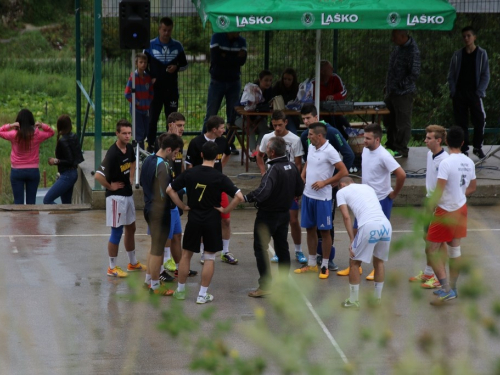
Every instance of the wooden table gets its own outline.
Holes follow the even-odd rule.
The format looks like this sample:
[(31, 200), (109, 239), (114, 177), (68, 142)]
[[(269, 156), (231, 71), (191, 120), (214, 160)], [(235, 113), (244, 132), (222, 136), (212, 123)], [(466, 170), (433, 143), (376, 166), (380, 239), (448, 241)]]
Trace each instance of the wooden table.
[[(270, 116), (273, 110), (264, 112), (249, 111), (245, 111), (243, 106), (236, 106), (235, 109), (238, 115), (242, 116), (242, 127), (243, 137), (241, 157), (241, 165), (245, 164), (245, 169), (248, 173), (249, 165), (249, 140), (250, 132), (256, 129), (251, 127), (248, 118), (250, 116)], [(352, 111), (333, 112), (325, 111), (320, 111), (320, 116), (333, 116), (340, 115), (347, 116), (345, 115), (357, 116), (366, 124), (370, 123), (366, 119), (369, 115), (371, 118), (371, 123), (376, 122), (381, 123), (381, 116), (389, 114), (391, 112), (386, 108), (375, 109), (371, 108), (365, 109), (355, 109)], [(288, 116), (299, 116), (301, 115), (299, 111), (286, 109), (282, 111)]]

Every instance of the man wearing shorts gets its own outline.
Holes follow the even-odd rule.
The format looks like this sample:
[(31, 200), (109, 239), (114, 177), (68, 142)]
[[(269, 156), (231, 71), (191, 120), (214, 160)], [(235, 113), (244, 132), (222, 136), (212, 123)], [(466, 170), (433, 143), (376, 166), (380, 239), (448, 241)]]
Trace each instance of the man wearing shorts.
[[(308, 150), (308, 159), (302, 171), (302, 179), (306, 182), (302, 201), (301, 226), (306, 229), (309, 255), (307, 265), (293, 272), (297, 273), (318, 272), (316, 257), (318, 242), (317, 229), (322, 237), (322, 251), (323, 257), (319, 274), (319, 279), (326, 279), (329, 275), (328, 265), (332, 242), (330, 231), (332, 227), (332, 186), (336, 186), (341, 178), (349, 174), (338, 153), (329, 143), (325, 137), (327, 132), (326, 125), (322, 123), (314, 123), (309, 128), (309, 139), (311, 143)], [(335, 170), (340, 171), (334, 175)]]
[[(357, 269), (361, 266), (361, 262), (369, 263), (373, 260), (375, 282), (374, 287), (374, 301), (376, 305), (380, 304), (381, 295), (384, 283), (384, 264), (388, 259), (392, 230), (391, 224), (384, 213), (373, 188), (365, 184), (355, 184), (351, 177), (345, 177), (340, 180), (337, 196), (337, 203), (343, 217), (344, 224), (349, 236), (350, 242), (349, 251), (351, 269)], [(359, 308), (359, 294), (360, 272), (349, 272), (350, 296), (341, 305), (345, 308)], [(358, 229), (355, 234), (348, 208), (351, 209), (358, 222)]]
[[(399, 193), (403, 186), (406, 178), (406, 174), (399, 164), (381, 144), (382, 132), (381, 126), (375, 122), (366, 126), (364, 130), (364, 148), (362, 154), (362, 183), (368, 185), (374, 189), (383, 211), (389, 221), (392, 209), (393, 201)], [(391, 174), (396, 175), (396, 183), (394, 189), (391, 187)], [(374, 280), (374, 269), (366, 278), (368, 280)], [(357, 230), (357, 220), (354, 221), (354, 229)], [(346, 274), (340, 270), (337, 274), (341, 276)]]
[[(431, 197), (435, 190), (437, 182), (437, 177), (439, 166), (442, 160), (448, 158), (449, 154), (443, 149), (442, 144), (445, 139), (446, 131), (444, 127), (437, 125), (430, 125), (426, 127), (426, 133), (425, 144), (429, 150), (427, 154), (426, 183), (426, 201)], [(437, 278), (436, 278), (429, 259), (427, 259), (427, 263), (424, 271), (420, 271), (418, 275), (409, 278), (409, 282), (420, 282), (422, 287), (426, 289), (433, 289), (441, 286)], [(427, 236), (427, 232), (430, 220), (428, 221), (424, 228), (424, 241)], [(432, 211), (426, 210), (426, 217), (432, 215)], [(427, 202), (425, 202), (424, 207), (428, 208)], [(447, 247), (443, 242), (442, 246)], [(428, 245), (426, 242), (426, 248)]]
[[(453, 126), (447, 131), (446, 140), (450, 156), (441, 162), (438, 173), (435, 193), (431, 198), (429, 203), (438, 202), (434, 212), (434, 217), (428, 229), (427, 238), (429, 245), (427, 249), (428, 258), (431, 262), (434, 271), (442, 287), (435, 292), (438, 298), (430, 303), (433, 305), (439, 305), (453, 299), (457, 298), (457, 281), (461, 264), (461, 239), (467, 236), (467, 208), (466, 201), (468, 196), (475, 192), (476, 186), (475, 166), (471, 159), (461, 153), (461, 148), (464, 142), (464, 132), (459, 126)], [(445, 267), (446, 255), (440, 245), (445, 242), (448, 244), (448, 252), (450, 275), (450, 280), (448, 281)]]
[[(263, 177), (266, 172), (266, 167), (264, 163), (264, 156), (266, 153), (268, 143), (270, 139), (277, 136), (282, 137), (286, 145), (286, 154), (287, 160), (294, 163), (298, 170), (300, 175), (302, 168), (302, 158), (304, 151), (299, 137), (286, 129), (288, 121), (283, 111), (279, 110), (274, 110), (271, 117), (271, 122), (275, 132), (265, 134), (259, 146), (259, 152), (257, 156), (257, 164)], [(298, 262), (303, 264), (308, 262), (302, 251), (301, 244), (301, 230), (298, 216), (299, 208), (299, 202), (293, 199), (290, 210), (290, 224), (291, 234), (295, 247), (295, 257)], [(274, 262), (279, 262), (279, 257), (276, 255), (270, 260)]]
[(144, 216), (150, 230), (151, 236), (151, 249), (148, 255), (147, 270), (145, 282), (150, 287), (150, 293), (168, 296), (173, 295), (173, 290), (166, 288), (160, 288), (160, 275), (164, 252), (164, 246), (169, 235), (165, 228), (171, 228), (171, 201), (166, 194), (166, 190), (171, 180), (171, 172), (169, 164), (182, 146), (182, 140), (178, 135), (164, 133), (159, 138), (160, 149), (153, 155), (148, 156), (143, 163), (141, 171), (140, 182), (143, 188), (145, 205), (144, 208)]
[(126, 119), (120, 119), (116, 126), (117, 141), (108, 149), (107, 153), (95, 175), (96, 180), (106, 189), (106, 225), (111, 227), (111, 234), (108, 244), (109, 265), (107, 275), (113, 277), (127, 277), (128, 273), (122, 270), (116, 263), (120, 241), (125, 227), (125, 234), (124, 243), (129, 259), (127, 271), (146, 270), (136, 258), (135, 247), (135, 208), (133, 199), (132, 184), (134, 180), (135, 164), (136, 160), (134, 151), (130, 141), (132, 133), (132, 126)]
[[(171, 183), (166, 191), (176, 205), (184, 210), (189, 210), (187, 223), (184, 232), (182, 257), (179, 267), (178, 287), (173, 296), (180, 300), (184, 300), (186, 296), (185, 285), (190, 266), (192, 255), (200, 252), (201, 239), (203, 238), (205, 251), (205, 262), (203, 266), (201, 277), (201, 285), (197, 300), (198, 305), (213, 301), (213, 296), (207, 292), (214, 272), (215, 253), (222, 248), (222, 230), (220, 213), (228, 213), (244, 200), (243, 195), (230, 179), (214, 168), (219, 149), (217, 144), (213, 142), (206, 142), (202, 147), (203, 164), (185, 171)], [(221, 195), (222, 191), (234, 198), (226, 208), (221, 208)], [(186, 187), (188, 202), (188, 207), (179, 199), (177, 191)]]
[[(202, 146), (207, 142), (214, 142), (218, 147), (218, 154), (215, 160), (214, 168), (222, 173), (224, 167), (227, 163), (231, 154), (231, 151), (226, 139), (223, 135), (225, 131), (225, 124), (224, 119), (218, 116), (211, 116), (206, 123), (207, 129), (206, 133), (193, 138), (189, 144), (186, 156), (186, 168), (188, 169), (203, 163), (203, 158), (201, 154)], [(222, 230), (223, 246), (221, 256), (222, 261), (229, 264), (236, 265), (238, 261), (229, 250), (229, 246), (231, 230), (230, 225), (230, 213), (221, 213), (222, 221)], [(222, 201), (222, 207), (226, 207), (229, 203), (227, 196), (224, 192), (221, 197)], [(204, 259), (202, 253), (201, 262), (203, 265)]]

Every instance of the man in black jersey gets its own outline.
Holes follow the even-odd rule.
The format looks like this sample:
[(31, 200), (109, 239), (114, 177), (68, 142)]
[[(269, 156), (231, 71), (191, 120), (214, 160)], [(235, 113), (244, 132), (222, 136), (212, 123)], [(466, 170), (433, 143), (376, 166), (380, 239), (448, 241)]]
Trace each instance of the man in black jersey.
[[(225, 130), (225, 124), (224, 119), (218, 116), (211, 116), (207, 122), (207, 132), (192, 139), (187, 150), (186, 161), (187, 169), (202, 164), (203, 160), (201, 153), (202, 147), (206, 142), (214, 142), (218, 147), (218, 153), (215, 161), (214, 168), (222, 172), (223, 166), (225, 166), (231, 154), (230, 148), (225, 137), (222, 136)], [(221, 258), (222, 261), (229, 264), (236, 265), (238, 261), (229, 250), (230, 232), (231, 234), (230, 221), (230, 214), (222, 214), (222, 232), (223, 244)], [(222, 200), (222, 207), (226, 207), (229, 204), (227, 195), (223, 194), (221, 198)], [(200, 262), (204, 262), (203, 254)]]
[[(197, 300), (198, 305), (213, 301), (213, 296), (207, 292), (214, 272), (215, 253), (222, 249), (222, 233), (220, 213), (228, 213), (244, 200), (243, 195), (228, 177), (224, 175), (214, 167), (219, 151), (218, 145), (213, 142), (205, 142), (201, 151), (203, 159), (203, 163), (186, 171), (174, 180), (167, 189), (167, 193), (175, 204), (184, 210), (189, 210), (187, 223), (185, 229), (183, 241), (183, 249), (181, 261), (179, 268), (178, 287), (174, 294), (175, 298), (182, 300), (186, 297), (185, 285), (189, 270), (191, 259), (194, 253), (200, 253), (201, 238), (203, 238), (205, 250), (205, 262), (202, 270), (200, 291)], [(221, 196), (222, 192), (234, 197), (230, 204), (225, 208), (221, 207)], [(176, 192), (186, 187), (188, 202), (188, 207), (181, 201)]]
[(111, 235), (108, 244), (109, 265), (107, 275), (113, 277), (125, 277), (129, 274), (122, 270), (116, 263), (120, 241), (125, 227), (124, 245), (130, 260), (126, 271), (136, 271), (146, 269), (136, 260), (135, 247), (135, 209), (132, 190), (132, 183), (134, 179), (135, 165), (136, 160), (134, 150), (130, 143), (132, 132), (132, 126), (126, 119), (120, 119), (116, 126), (116, 132), (117, 140), (108, 150), (105, 157), (95, 175), (96, 180), (106, 189), (106, 225), (111, 227)]
[(166, 190), (172, 179), (170, 164), (183, 145), (182, 139), (178, 135), (165, 133), (160, 136), (159, 140), (160, 150), (153, 155), (148, 156), (143, 163), (141, 171), (140, 182), (143, 188), (145, 205), (144, 208), (144, 216), (150, 229), (151, 235), (151, 248), (148, 257), (148, 264), (145, 283), (150, 287), (150, 292), (156, 294), (169, 296), (173, 294), (173, 290), (166, 288), (160, 288), (160, 273), (163, 260), (164, 247), (169, 235), (169, 231), (165, 228), (170, 228), (171, 220), (171, 210), (172, 206), (171, 201), (166, 194)]

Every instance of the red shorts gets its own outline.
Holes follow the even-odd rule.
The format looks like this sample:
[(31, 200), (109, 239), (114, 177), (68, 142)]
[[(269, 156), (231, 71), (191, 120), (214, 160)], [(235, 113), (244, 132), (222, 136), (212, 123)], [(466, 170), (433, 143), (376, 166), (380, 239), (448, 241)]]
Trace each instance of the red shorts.
[[(228, 197), (226, 193), (222, 192), (221, 197), (221, 205), (224, 209), (225, 208), (229, 205), (229, 201)], [(221, 218), (224, 219), (229, 219), (230, 217), (230, 213), (224, 214), (221, 213)]]
[(427, 238), (428, 241), (436, 243), (449, 242), (456, 238), (464, 238), (467, 234), (467, 206), (465, 203), (461, 208), (453, 212), (449, 212), (439, 207), (436, 208), (432, 221), (428, 229)]

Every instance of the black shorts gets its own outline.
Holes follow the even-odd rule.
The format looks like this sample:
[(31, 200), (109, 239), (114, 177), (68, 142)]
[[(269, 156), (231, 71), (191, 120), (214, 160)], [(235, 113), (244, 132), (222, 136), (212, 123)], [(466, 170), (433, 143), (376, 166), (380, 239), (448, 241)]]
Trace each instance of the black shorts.
[(154, 256), (164, 256), (164, 248), (169, 236), (169, 231), (171, 220), (171, 215), (170, 210), (161, 210), (160, 212), (152, 210), (148, 210), (144, 209), (144, 215), (145, 219), (148, 224), (150, 230), (151, 238), (151, 245), (150, 254)]
[(222, 234), (221, 221), (219, 216), (218, 220), (209, 221), (204, 223), (196, 223), (188, 220), (185, 229), (183, 239), (183, 249), (188, 250), (194, 253), (199, 253), (200, 251), (201, 238), (203, 238), (204, 248), (206, 252), (212, 252), (214, 253), (222, 250), (223, 246), (222, 241)]

